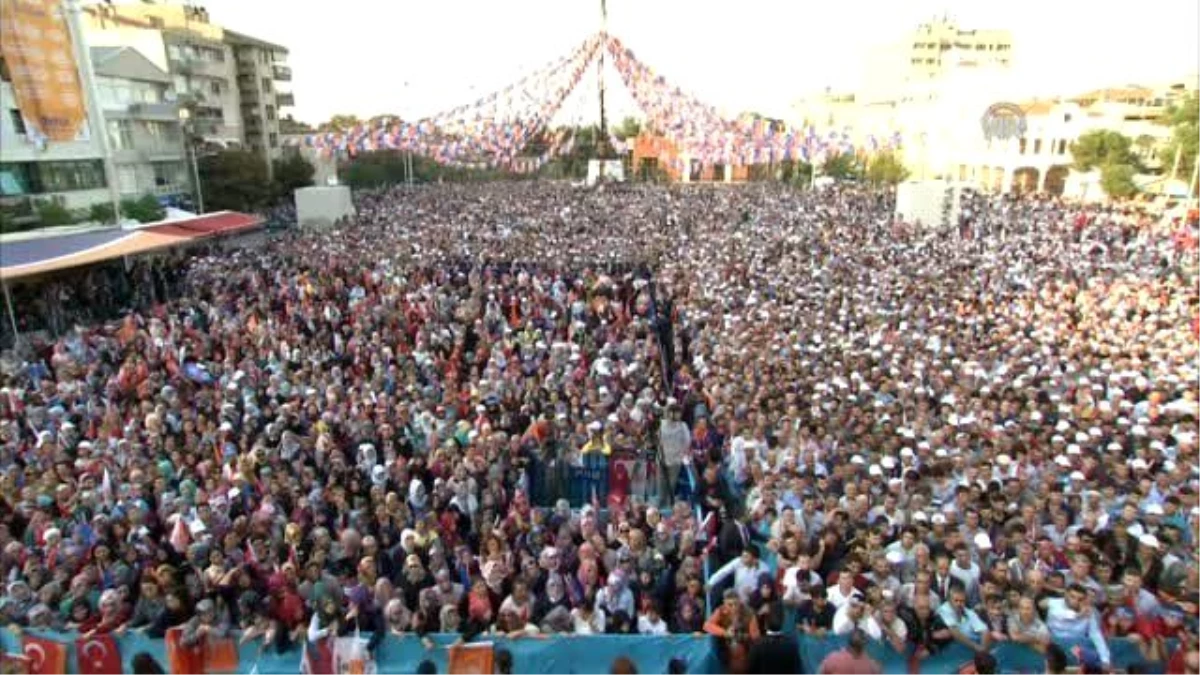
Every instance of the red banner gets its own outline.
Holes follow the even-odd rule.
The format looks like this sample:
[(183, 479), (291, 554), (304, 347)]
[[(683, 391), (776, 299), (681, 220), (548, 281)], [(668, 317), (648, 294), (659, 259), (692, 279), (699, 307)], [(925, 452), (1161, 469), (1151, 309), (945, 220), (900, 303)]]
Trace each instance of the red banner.
[(29, 674), (34, 675), (66, 673), (67, 652), (66, 646), (54, 641), (34, 636), (26, 635), (23, 639), (23, 653), (29, 660)]
[(116, 642), (110, 635), (101, 635), (86, 639), (77, 639), (75, 645), (79, 671), (83, 675), (119, 675), (123, 672), (121, 656)]
[(165, 632), (165, 642), (168, 665), (168, 670), (172, 673), (179, 675), (187, 673), (204, 673), (204, 651), (202, 646), (185, 647), (182, 643), (182, 628), (171, 628)]
[(452, 674), (467, 675), (486, 675), (494, 672), (494, 651), (492, 643), (480, 643), (476, 644), (458, 646), (449, 648), (449, 657), (448, 672)]

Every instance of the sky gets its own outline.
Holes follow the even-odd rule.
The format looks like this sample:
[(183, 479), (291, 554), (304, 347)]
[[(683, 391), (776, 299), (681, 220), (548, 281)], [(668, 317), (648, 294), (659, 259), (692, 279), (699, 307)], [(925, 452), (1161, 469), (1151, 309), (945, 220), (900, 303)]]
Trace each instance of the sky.
[[(1200, 4), (1193, 0), (1145, 0), (1105, 3), (1083, 0), (905, 0), (901, 3), (884, 0), (608, 0), (609, 30), (668, 81), (731, 114), (751, 110), (782, 117), (799, 97), (824, 89), (853, 90), (863, 78), (866, 58), (873, 46), (900, 42), (919, 23), (947, 13), (964, 29), (1010, 29), (1014, 40), (1014, 75), (1032, 96), (1067, 95), (1102, 86), (1165, 81), (1197, 72)], [(298, 120), (320, 122), (339, 112), (366, 116), (388, 113), (408, 118), (433, 114), (480, 98), (561, 57), (599, 29), (599, 0), (337, 0), (202, 0), (215, 23), (289, 47)], [(591, 121), (596, 117), (595, 71), (566, 103), (560, 117)], [(636, 110), (610, 66), (608, 103), (617, 118)]]

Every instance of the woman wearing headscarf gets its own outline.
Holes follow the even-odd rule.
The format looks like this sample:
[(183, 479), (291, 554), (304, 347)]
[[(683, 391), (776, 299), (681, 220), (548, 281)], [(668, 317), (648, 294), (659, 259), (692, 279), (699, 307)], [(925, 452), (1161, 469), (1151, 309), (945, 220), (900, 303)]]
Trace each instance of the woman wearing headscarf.
[(532, 621), (540, 625), (551, 611), (557, 608), (565, 608), (568, 612), (571, 608), (571, 604), (567, 596), (564, 581), (558, 576), (552, 576), (547, 580), (544, 593), (535, 599)]

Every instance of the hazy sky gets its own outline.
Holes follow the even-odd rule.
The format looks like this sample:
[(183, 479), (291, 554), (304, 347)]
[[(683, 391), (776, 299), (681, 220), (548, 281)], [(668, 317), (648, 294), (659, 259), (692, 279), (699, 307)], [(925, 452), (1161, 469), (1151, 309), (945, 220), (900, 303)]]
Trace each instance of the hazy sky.
[[(689, 92), (728, 111), (755, 110), (780, 116), (801, 95), (828, 86), (848, 90), (861, 80), (866, 52), (874, 45), (899, 41), (920, 22), (947, 12), (964, 28), (1008, 28), (1014, 35), (1014, 69), (1031, 93), (1078, 92), (1092, 87), (1142, 81), (1162, 81), (1197, 71), (1199, 4), (1194, 0), (1146, 0), (1105, 3), (1083, 0), (905, 0), (901, 2), (854, 0), (608, 0), (609, 28), (646, 63)], [(336, 0), (203, 0), (215, 23), (289, 46), (298, 119), (320, 122), (335, 113), (426, 115), (474, 100), (567, 53), (599, 27), (599, 0)], [(582, 116), (595, 108), (595, 76), (564, 106), (564, 115)], [(629, 95), (615, 91), (613, 103), (621, 113), (630, 106)]]

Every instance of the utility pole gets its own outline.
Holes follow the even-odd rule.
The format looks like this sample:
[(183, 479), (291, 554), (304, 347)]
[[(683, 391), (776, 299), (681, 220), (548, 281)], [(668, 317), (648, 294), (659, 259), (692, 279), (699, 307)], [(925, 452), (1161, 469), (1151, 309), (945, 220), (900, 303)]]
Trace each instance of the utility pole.
[[(605, 102), (605, 58), (606, 44), (601, 44), (599, 49), (598, 62), (599, 136), (596, 143), (597, 155), (600, 160), (599, 177), (603, 180), (605, 167), (604, 161), (608, 159), (611, 153), (609, 146), (608, 135), (607, 114)], [(600, 0), (601, 20), (600, 36), (602, 41), (607, 42), (607, 0)]]

